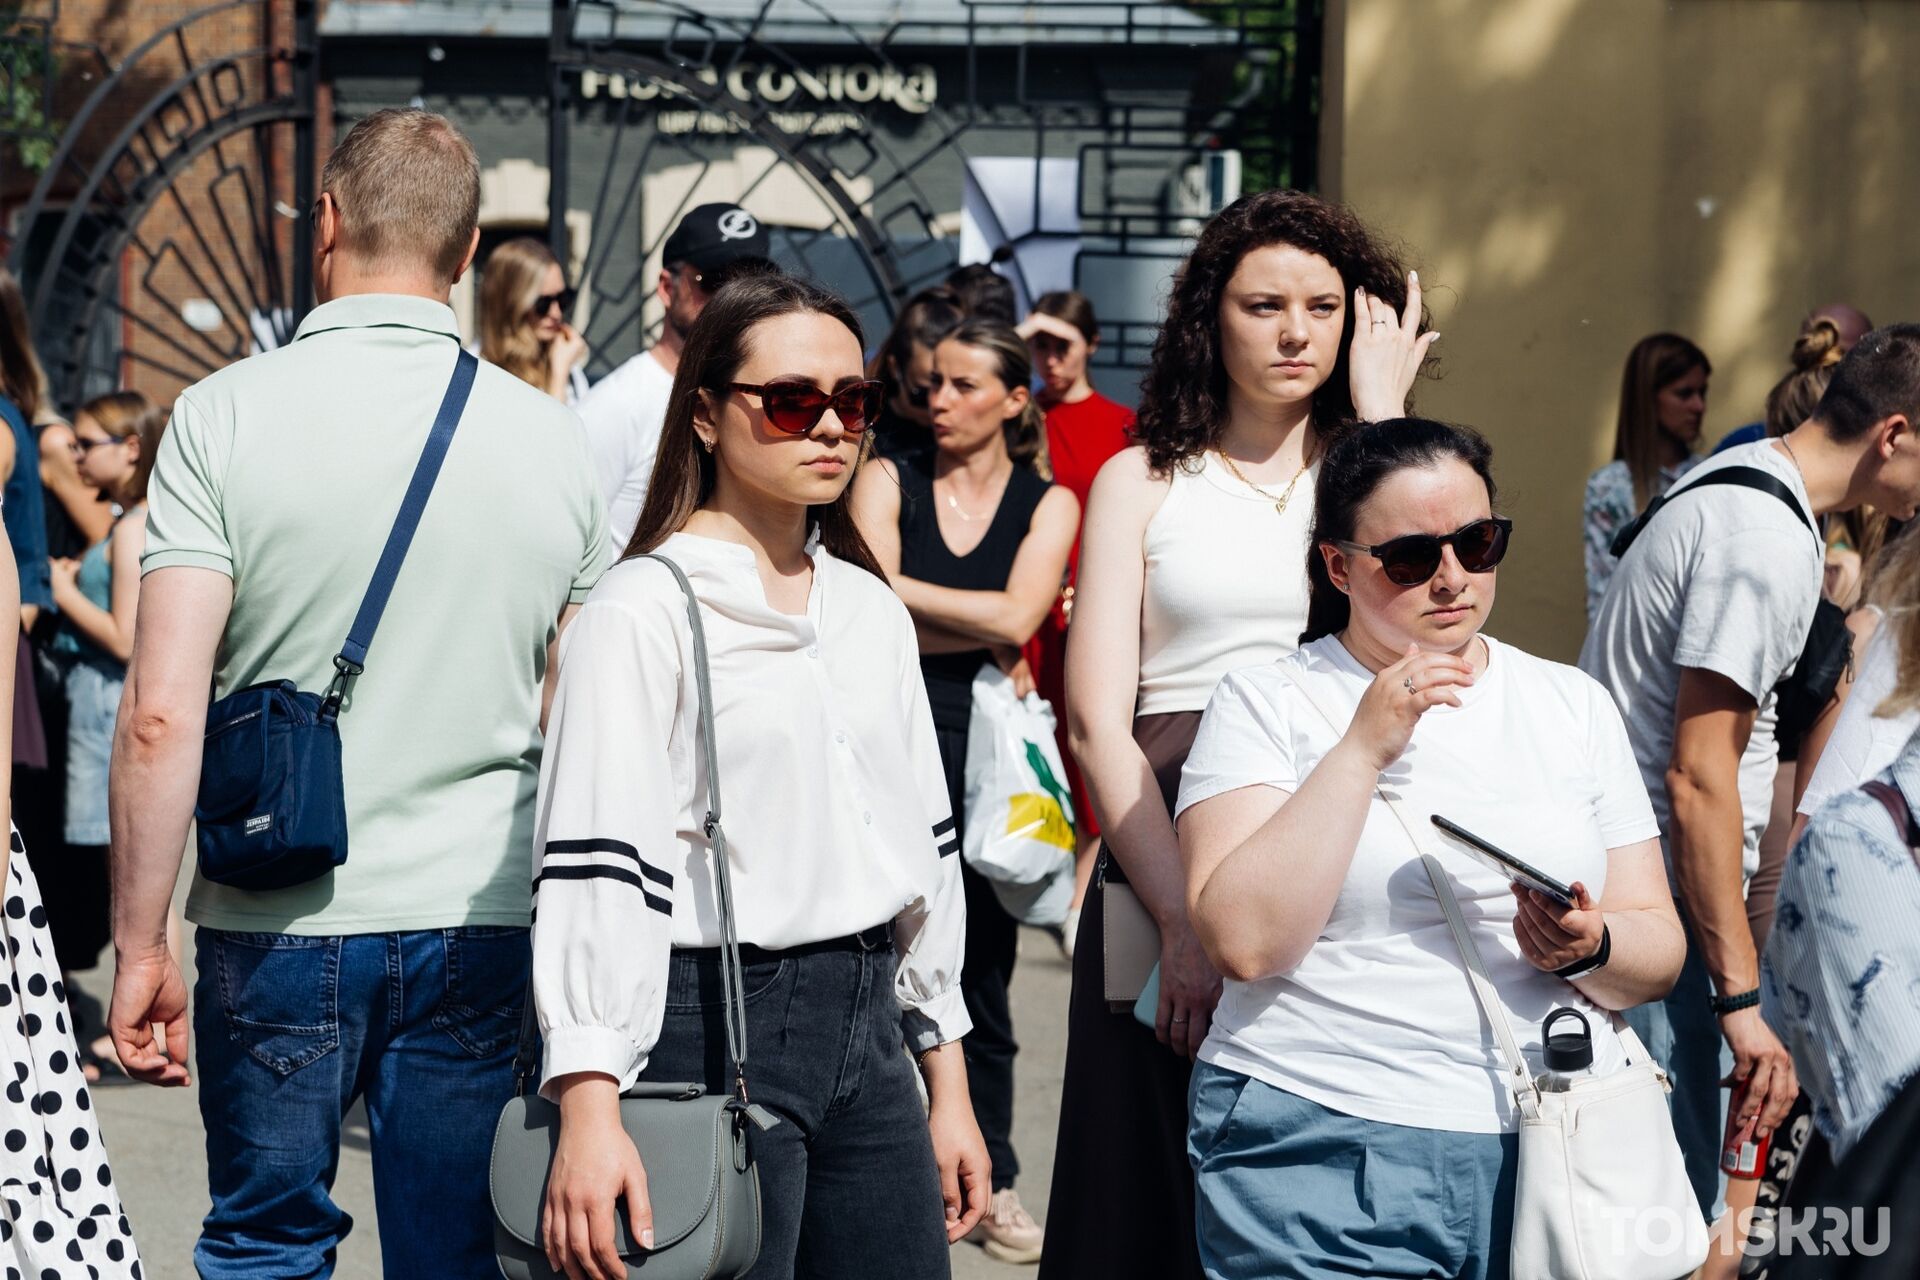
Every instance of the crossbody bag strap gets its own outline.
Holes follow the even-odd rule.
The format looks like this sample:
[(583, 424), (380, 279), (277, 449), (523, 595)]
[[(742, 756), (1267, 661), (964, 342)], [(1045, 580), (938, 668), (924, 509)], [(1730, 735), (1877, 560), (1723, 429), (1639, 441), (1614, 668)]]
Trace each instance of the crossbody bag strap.
[(321, 714), (328, 719), (337, 715), (351, 679), (363, 672), (368, 649), (379, 624), (471, 392), (479, 362), (473, 354), (461, 348), (458, 352), (453, 372), (377, 565), (346, 639), (334, 662), (336, 673), (324, 697)]
[[(1451, 935), (1464, 963), (1474, 996), (1495, 1037), (1510, 1090), (1523, 1110), (1531, 1114), (1537, 1107), (1537, 1091), (1516, 1036), (1477, 947), (1468, 930), (1444, 868), (1433, 856), (1425, 852), (1416, 830), (1403, 808), (1376, 778), (1375, 791), (1401, 827), (1421, 859), (1442, 908)], [(1291, 684), (1336, 734), (1343, 732), (1339, 723), (1303, 683), (1288, 677)]]
[[(749, 1103), (746, 1080), (747, 1046), (743, 970), (739, 950), (725, 834), (722, 828), (718, 762), (708, 656), (698, 598), (682, 569), (672, 560), (655, 552), (644, 556), (662, 564), (671, 572), (686, 600), (699, 702), (700, 734), (706, 766), (708, 808), (703, 824), (714, 860), (719, 914), (722, 931), (721, 962), (725, 1029), (729, 1058), (733, 1066), (735, 1097), (743, 1108)], [(537, 1012), (530, 978), (525, 998), (520, 1038), (513, 1066), (517, 1093), (524, 1091), (536, 1072)]]
[(721, 821), (720, 778), (707, 646), (698, 598), (681, 567), (671, 559), (654, 552), (644, 556), (668, 567), (685, 597), (690, 627), (699, 705), (701, 737), (705, 761), (708, 805), (703, 828), (708, 837), (715, 868), (718, 912), (722, 929), (721, 962), (725, 1025), (729, 1055), (734, 1071), (735, 1096), (743, 1106), (748, 1102), (746, 1079), (747, 1040), (743, 970), (740, 958), (730, 877), (728, 847)]

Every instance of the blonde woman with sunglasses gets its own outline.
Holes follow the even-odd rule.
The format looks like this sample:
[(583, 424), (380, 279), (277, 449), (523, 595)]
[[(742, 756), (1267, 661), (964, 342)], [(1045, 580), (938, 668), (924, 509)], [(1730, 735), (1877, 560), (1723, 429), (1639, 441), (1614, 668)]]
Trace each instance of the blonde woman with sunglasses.
[(563, 268), (547, 245), (532, 237), (526, 235), (502, 242), (486, 259), (481, 272), (479, 356), (572, 406), (588, 388), (579, 366), (586, 353), (586, 340), (570, 322), (578, 292), (566, 284)]

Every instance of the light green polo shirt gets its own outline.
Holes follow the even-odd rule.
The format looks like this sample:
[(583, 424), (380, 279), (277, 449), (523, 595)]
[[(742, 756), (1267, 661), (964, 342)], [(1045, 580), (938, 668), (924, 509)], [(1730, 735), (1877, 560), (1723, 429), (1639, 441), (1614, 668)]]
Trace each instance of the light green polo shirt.
[[(247, 893), (195, 878), (186, 910), (191, 921), (224, 930), (346, 934), (529, 923), (534, 800), (542, 747), (538, 720), (547, 649), (565, 605), (583, 600), (608, 561), (605, 515), (581, 423), (565, 405), (484, 361), (430, 499), (341, 720), (349, 843), (348, 863), (321, 879), (286, 890)], [(420, 296), (354, 295), (327, 302), (306, 316), (292, 345), (235, 363), (185, 390), (175, 402), (150, 485), (145, 573), (180, 565), (231, 576), (234, 602), (215, 666), (216, 697), (264, 680), (291, 679), (303, 690), (321, 693), (368, 584), (450, 378), (460, 342), (451, 308)]]

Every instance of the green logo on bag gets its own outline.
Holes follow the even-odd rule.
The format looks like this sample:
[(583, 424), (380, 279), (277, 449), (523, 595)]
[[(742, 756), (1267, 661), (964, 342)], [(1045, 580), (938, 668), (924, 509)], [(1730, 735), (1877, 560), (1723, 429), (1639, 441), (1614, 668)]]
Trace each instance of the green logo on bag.
[(1030, 797), (1031, 801), (1039, 802), (1051, 810), (1057, 810), (1057, 818), (1050, 812), (1044, 821), (1048, 829), (1041, 839), (1068, 849), (1074, 848), (1075, 819), (1071, 799), (1062, 783), (1056, 778), (1038, 744), (1028, 740), (1024, 745), (1028, 766), (1047, 795)]

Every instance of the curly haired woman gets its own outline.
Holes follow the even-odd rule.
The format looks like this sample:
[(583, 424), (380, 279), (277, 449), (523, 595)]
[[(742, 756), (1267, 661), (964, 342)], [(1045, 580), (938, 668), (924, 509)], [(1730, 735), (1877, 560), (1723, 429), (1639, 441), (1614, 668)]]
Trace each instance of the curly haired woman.
[[(1185, 1148), (1188, 1079), (1222, 984), (1187, 921), (1182, 870), (1170, 809), (1182, 764), (1214, 686), (1230, 670), (1291, 653), (1306, 622), (1306, 566), (1316, 462), (1326, 441), (1356, 421), (1396, 418), (1437, 334), (1424, 332), (1418, 280), (1347, 208), (1299, 192), (1269, 191), (1239, 199), (1207, 224), (1177, 278), (1143, 389), (1133, 447), (1113, 457), (1095, 479), (1084, 527), (1074, 620), (1068, 639), (1069, 735), (1104, 842), (1076, 939), (1068, 1051), (1042, 1280), (1138, 1275), (1198, 1278), (1193, 1183)], [(1103, 977), (1108, 886), (1126, 884), (1160, 928), (1160, 983), (1153, 1031), (1108, 1006)]]

